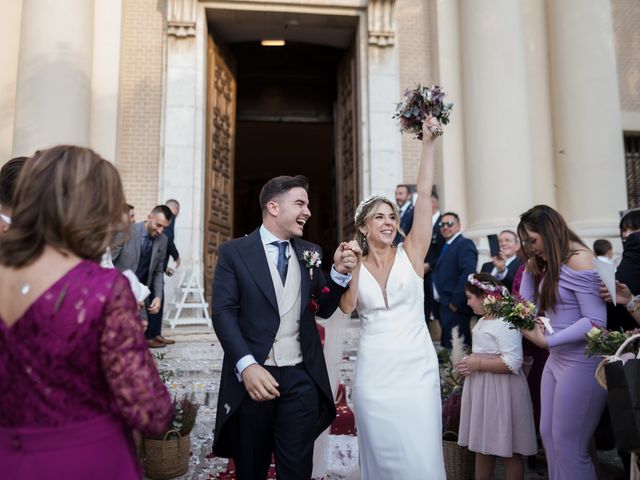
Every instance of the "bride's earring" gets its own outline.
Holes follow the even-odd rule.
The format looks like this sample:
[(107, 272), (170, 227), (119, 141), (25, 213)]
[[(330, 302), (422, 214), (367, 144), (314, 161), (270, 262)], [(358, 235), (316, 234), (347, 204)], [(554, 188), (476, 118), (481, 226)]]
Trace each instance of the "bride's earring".
[(358, 231), (357, 240), (360, 247), (364, 250), (367, 248), (368, 244), (366, 236), (364, 232), (360, 231)]

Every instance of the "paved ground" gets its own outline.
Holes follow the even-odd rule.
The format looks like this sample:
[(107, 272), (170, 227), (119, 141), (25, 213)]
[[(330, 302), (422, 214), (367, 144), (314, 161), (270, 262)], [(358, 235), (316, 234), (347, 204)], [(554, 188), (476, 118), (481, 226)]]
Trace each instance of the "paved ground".
[[(177, 326), (173, 331), (166, 325), (163, 330), (163, 334), (176, 340), (176, 344), (163, 349), (157, 349), (152, 351), (165, 357), (158, 362), (161, 369), (170, 372), (171, 377), (167, 383), (173, 394), (193, 394), (201, 406), (195, 428), (191, 435), (192, 445), (192, 453), (189, 472), (179, 480), (208, 480), (218, 478), (218, 474), (226, 469), (226, 459), (208, 458), (211, 448), (217, 398), (223, 352), (213, 332), (204, 327)], [(326, 479), (342, 479), (357, 480), (359, 476), (357, 469), (357, 448), (351, 438), (330, 437), (330, 449), (333, 459), (330, 463), (330, 472)], [(616, 480), (624, 478), (620, 461), (615, 451), (598, 453), (599, 467), (598, 480)], [(341, 369), (346, 384), (350, 381), (354, 358), (357, 353), (358, 321), (352, 321), (344, 348), (346, 358)], [(530, 480), (548, 479), (544, 457), (541, 453), (537, 459), (536, 469), (527, 468), (525, 479)], [(504, 478), (502, 467), (498, 461), (494, 478), (498, 480)]]

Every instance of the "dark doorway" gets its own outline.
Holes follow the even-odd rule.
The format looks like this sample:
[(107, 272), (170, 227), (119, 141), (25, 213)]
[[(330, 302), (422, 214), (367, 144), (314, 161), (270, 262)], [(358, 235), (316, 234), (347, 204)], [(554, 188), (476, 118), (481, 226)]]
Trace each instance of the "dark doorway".
[(337, 66), (344, 53), (343, 49), (300, 43), (288, 43), (283, 47), (262, 47), (259, 42), (245, 42), (226, 45), (235, 59), (237, 80), (237, 116), (235, 150), (234, 189), (234, 236), (238, 237), (250, 232), (262, 223), (258, 197), (260, 187), (273, 176), (302, 174), (308, 177), (311, 185), (309, 193), (312, 216), (305, 229), (305, 238), (320, 244), (326, 255), (331, 255), (337, 244), (336, 170), (335, 149), (334, 113), (337, 96)]

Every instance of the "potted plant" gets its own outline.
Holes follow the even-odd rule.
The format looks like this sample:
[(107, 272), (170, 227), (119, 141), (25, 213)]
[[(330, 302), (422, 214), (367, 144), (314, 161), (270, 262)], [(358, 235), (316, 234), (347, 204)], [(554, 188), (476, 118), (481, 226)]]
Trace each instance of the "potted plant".
[(160, 480), (172, 479), (184, 474), (188, 471), (191, 444), (190, 439), (190, 434), (194, 426), (199, 406), (189, 397), (185, 395), (180, 400), (174, 399), (173, 404), (173, 415), (166, 432), (162, 435), (145, 437), (143, 444), (143, 464), (146, 476), (151, 479)]
[(460, 423), (463, 379), (455, 370), (455, 364), (465, 355), (463, 340), (458, 333), (457, 327), (453, 327), (452, 336), (452, 348), (451, 352), (445, 349), (441, 350), (438, 355), (441, 385), (443, 439), (443, 454), (447, 478), (453, 478), (461, 480), (472, 480), (474, 472), (474, 454), (457, 443)]

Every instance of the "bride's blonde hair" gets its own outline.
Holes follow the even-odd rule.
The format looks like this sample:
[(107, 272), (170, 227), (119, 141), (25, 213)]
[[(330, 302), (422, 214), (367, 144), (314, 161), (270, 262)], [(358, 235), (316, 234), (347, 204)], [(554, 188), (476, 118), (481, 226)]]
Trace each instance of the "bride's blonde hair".
[(398, 208), (392, 201), (385, 197), (375, 195), (369, 197), (361, 202), (358, 206), (355, 213), (354, 218), (355, 227), (356, 231), (354, 239), (357, 241), (364, 255), (368, 255), (368, 243), (365, 235), (361, 232), (360, 228), (365, 226), (375, 213), (379, 205), (386, 204), (391, 208), (395, 215), (396, 221), (396, 227), (403, 237), (406, 235), (404, 233), (400, 228), (399, 224), (400, 220), (400, 216)]

